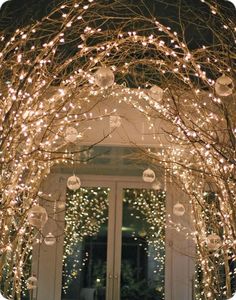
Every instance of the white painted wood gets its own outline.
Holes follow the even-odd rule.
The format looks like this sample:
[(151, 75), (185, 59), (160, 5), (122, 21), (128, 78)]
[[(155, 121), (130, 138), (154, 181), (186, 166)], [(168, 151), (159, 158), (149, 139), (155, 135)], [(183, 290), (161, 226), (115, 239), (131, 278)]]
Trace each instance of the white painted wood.
[[(184, 193), (173, 183), (169, 183), (167, 186), (167, 213), (169, 213), (174, 223), (179, 224), (188, 229), (179, 232), (174, 229), (167, 229), (166, 234), (167, 249), (166, 250), (166, 300), (192, 300), (192, 291), (193, 287), (192, 284), (194, 275), (195, 261), (194, 262), (195, 249), (194, 245), (192, 241), (186, 239), (186, 231), (191, 232), (192, 228), (191, 223), (191, 215), (189, 211), (188, 199)], [(178, 217), (172, 214), (173, 206), (178, 200), (183, 203), (186, 209), (186, 213), (182, 217)]]

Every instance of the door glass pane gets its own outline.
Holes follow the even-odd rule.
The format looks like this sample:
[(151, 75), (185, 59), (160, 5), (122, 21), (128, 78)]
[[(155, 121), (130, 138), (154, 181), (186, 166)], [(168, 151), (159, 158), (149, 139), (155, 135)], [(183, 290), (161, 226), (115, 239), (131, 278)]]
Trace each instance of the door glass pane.
[(121, 285), (120, 294), (122, 300), (153, 300), (160, 300), (164, 299), (164, 285), (165, 253), (165, 193), (162, 191), (157, 191), (145, 189), (123, 189), (123, 214), (122, 237), (122, 249), (121, 272)]
[(107, 244), (108, 209), (108, 198), (109, 188), (91, 187), (85, 189), (85, 187), (73, 192), (69, 190), (67, 194), (65, 220), (66, 224), (65, 229), (62, 286), (62, 300), (105, 300), (106, 274)]

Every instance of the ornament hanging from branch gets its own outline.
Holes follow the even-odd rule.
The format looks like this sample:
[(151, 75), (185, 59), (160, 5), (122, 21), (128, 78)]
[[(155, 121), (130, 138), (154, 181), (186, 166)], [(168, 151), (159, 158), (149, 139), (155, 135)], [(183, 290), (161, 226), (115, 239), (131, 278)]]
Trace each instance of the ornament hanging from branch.
[(206, 243), (209, 250), (210, 251), (215, 251), (219, 249), (221, 245), (221, 239), (217, 234), (213, 233), (208, 236), (207, 237)]
[(215, 83), (215, 90), (217, 95), (224, 97), (231, 95), (233, 93), (234, 87), (233, 81), (229, 76), (223, 75), (217, 79)]
[(101, 88), (106, 88), (111, 87), (114, 83), (115, 77), (113, 72), (110, 68), (106, 67), (100, 67), (95, 73), (94, 78), (95, 84)]
[(154, 100), (158, 102), (159, 102), (163, 99), (163, 95), (164, 93), (163, 89), (156, 85), (154, 85), (149, 89), (148, 94), (148, 96)]
[(72, 127), (68, 127), (66, 130), (65, 135), (65, 139), (68, 143), (71, 142), (69, 143), (73, 143), (77, 140), (78, 136), (78, 132), (76, 128)]
[(150, 183), (154, 182), (154, 181), (156, 177), (155, 172), (151, 169), (150, 168), (146, 169), (143, 173), (143, 178), (144, 182), (148, 182)]
[(70, 176), (67, 180), (67, 185), (68, 189), (72, 190), (74, 191), (79, 189), (81, 185), (81, 183), (80, 178), (74, 175), (72, 176)]
[(173, 214), (177, 216), (183, 216), (185, 213), (185, 208), (183, 204), (178, 202), (173, 206)]
[(48, 218), (47, 212), (45, 208), (39, 205), (35, 205), (29, 210), (28, 215), (28, 221), (30, 225), (35, 227), (39, 229), (43, 229), (42, 228), (45, 224), (47, 222)]
[(34, 276), (32, 276), (28, 278), (26, 283), (27, 289), (31, 290), (32, 289), (36, 289), (37, 287), (38, 281), (36, 277)]

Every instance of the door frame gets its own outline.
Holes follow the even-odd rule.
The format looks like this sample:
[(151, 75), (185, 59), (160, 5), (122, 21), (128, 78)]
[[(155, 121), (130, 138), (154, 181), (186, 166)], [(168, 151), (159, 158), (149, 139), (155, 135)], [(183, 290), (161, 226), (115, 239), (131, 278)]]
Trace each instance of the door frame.
[(112, 176), (98, 176), (94, 175), (86, 177), (84, 180), (83, 177), (85, 176), (80, 176), (81, 182), (81, 187), (105, 187), (110, 188), (109, 198), (108, 215), (109, 216), (108, 221), (107, 244), (107, 258), (106, 281), (106, 300), (120, 300), (121, 265), (122, 247), (122, 235), (123, 201), (123, 189), (127, 188), (152, 189), (150, 183), (145, 183), (142, 178), (136, 177)]
[(147, 189), (151, 190), (152, 188), (150, 183), (146, 183), (139, 178), (139, 180), (133, 178), (130, 180), (124, 180), (124, 176), (121, 180), (117, 180), (116, 183), (116, 191), (117, 195), (116, 196), (117, 204), (116, 208), (118, 213), (117, 216), (118, 216), (116, 224), (116, 232), (115, 249), (119, 249), (117, 254), (120, 254), (115, 256), (114, 278), (114, 298), (110, 298), (108, 299), (120, 300), (120, 291), (121, 287), (120, 283), (121, 279), (121, 270), (122, 248), (122, 234), (123, 212), (123, 193), (125, 188), (133, 189), (137, 188), (138, 189)]
[[(167, 226), (165, 237), (165, 256), (166, 260), (165, 265), (165, 300), (188, 300), (192, 298), (192, 291), (193, 287), (192, 283), (195, 267), (193, 259), (189, 256), (185, 256), (181, 253), (187, 251), (190, 255), (195, 253), (195, 247), (191, 241), (188, 241), (178, 233)], [(62, 211), (57, 217), (60, 221), (60, 225), (59, 236), (55, 245), (51, 247), (43, 245), (34, 247), (33, 252), (32, 271), (38, 278), (38, 288), (34, 293), (34, 299), (39, 300), (61, 300), (62, 276), (62, 272), (63, 264), (62, 260), (63, 254), (64, 238), (61, 233), (64, 228), (64, 212)], [(101, 187), (116, 181), (122, 184), (137, 187), (136, 184), (141, 188), (150, 188), (150, 184), (147, 184), (142, 181), (142, 176), (138, 177), (112, 176), (81, 175), (76, 173), (81, 179), (82, 185), (93, 186), (100, 185)], [(66, 188), (67, 178), (72, 174), (62, 169), (49, 175), (43, 184), (42, 191), (53, 195), (59, 192), (60, 196), (60, 201), (65, 201), (66, 197)], [(172, 210), (173, 204), (180, 199), (186, 198), (186, 196), (173, 182), (167, 183), (166, 190), (166, 213), (173, 217)], [(187, 210), (185, 220), (191, 220), (191, 212)], [(180, 252), (175, 248), (183, 244), (182, 250), (184, 251)], [(51, 209), (53, 210), (54, 203), (52, 202)], [(49, 203), (47, 203), (47, 211), (49, 207)], [(49, 226), (46, 224), (45, 229)], [(181, 273), (180, 271), (181, 264)]]

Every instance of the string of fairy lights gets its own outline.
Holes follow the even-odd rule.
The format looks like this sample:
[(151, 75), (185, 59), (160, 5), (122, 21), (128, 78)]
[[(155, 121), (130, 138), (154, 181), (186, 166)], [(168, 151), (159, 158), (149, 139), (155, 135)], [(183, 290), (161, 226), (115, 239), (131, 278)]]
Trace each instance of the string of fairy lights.
[[(173, 178), (188, 196), (194, 230), (189, 234), (196, 242), (198, 263), (201, 270), (202, 284), (199, 299), (230, 298), (234, 291), (232, 280), (236, 268), (230, 264), (235, 261), (236, 237), (236, 214), (235, 147), (236, 143), (235, 94), (235, 23), (231, 16), (225, 16), (223, 9), (214, 1), (199, 1), (207, 14), (193, 13), (197, 24), (206, 30), (210, 28), (214, 43), (203, 43), (191, 48), (185, 38), (183, 26), (187, 26), (185, 15), (180, 27), (172, 28), (154, 16), (144, 14), (136, 6), (118, 1), (102, 3), (92, 0), (68, 1), (56, 7), (44, 18), (23, 28), (18, 28), (12, 33), (1, 31), (0, 36), (0, 98), (0, 162), (0, 255), (0, 280), (3, 292), (10, 297), (20, 299), (23, 285), (27, 284), (30, 289), (35, 288), (37, 279), (29, 277), (24, 268), (34, 244), (48, 219), (47, 212), (40, 204), (41, 184), (56, 164), (70, 164), (79, 152), (76, 147), (83, 143), (83, 138), (92, 130), (91, 121), (109, 119), (110, 125), (107, 134), (91, 143), (90, 147), (101, 142), (122, 124), (117, 108), (107, 109), (94, 113), (93, 109), (111, 97), (137, 110), (144, 116), (150, 132), (156, 141), (156, 121), (161, 119), (166, 126), (165, 133), (168, 144), (158, 143), (158, 150), (142, 149), (140, 156), (153, 165), (164, 168), (169, 177)], [(222, 288), (217, 283), (217, 263), (212, 264), (212, 257), (220, 262), (220, 268), (224, 269)], [(218, 206), (213, 208), (204, 195), (205, 191), (216, 192)], [(186, 212), (183, 203), (176, 203), (173, 213), (181, 216)], [(149, 169), (145, 176), (152, 180), (154, 175)], [(71, 183), (78, 187), (79, 182), (72, 176)], [(55, 239), (48, 232), (46, 242)], [(182, 230), (181, 224), (174, 224), (176, 230)], [(189, 7), (185, 11), (191, 12), (193, 8)], [(95, 226), (91, 231), (99, 229)]]
[[(90, 253), (84, 252), (83, 243), (87, 237), (96, 236), (101, 229), (101, 226), (107, 222), (108, 216), (108, 209), (109, 189), (105, 188), (82, 188), (78, 189), (68, 180), (70, 188), (75, 190), (68, 192), (66, 201), (67, 205), (65, 219), (64, 259), (63, 270), (63, 292), (66, 294), (73, 280), (83, 280), (82, 272), (91, 259)], [(141, 223), (145, 218), (145, 223), (149, 225), (144, 229), (132, 233), (132, 237), (135, 241), (138, 238), (145, 238), (148, 246), (145, 250), (149, 256), (151, 255), (154, 266), (152, 263), (153, 272), (158, 278), (162, 275), (158, 283), (158, 289), (164, 297), (164, 279), (165, 257), (165, 192), (159, 190), (125, 189), (124, 194), (124, 202), (134, 209), (134, 214), (131, 215), (132, 218), (141, 218)]]
[(133, 232), (133, 236), (134, 240), (141, 236), (143, 238), (147, 241), (147, 245), (146, 251), (148, 256), (152, 258), (152, 263), (154, 263), (153, 269), (153, 273), (156, 274), (157, 278), (151, 278), (155, 283), (155, 287), (162, 295), (164, 298), (165, 276), (164, 278), (165, 262), (165, 236), (166, 214), (166, 210), (165, 201), (166, 195), (165, 191), (158, 190), (154, 190), (130, 189), (126, 189), (124, 193), (124, 197), (123, 202), (128, 204), (128, 207), (133, 208), (134, 214), (131, 216), (134, 218), (141, 218), (142, 223), (144, 219), (147, 226), (141, 230), (137, 232)]
[[(108, 198), (109, 188), (97, 188), (82, 188), (72, 191), (68, 191), (67, 198), (67, 202), (65, 218), (65, 231), (63, 265), (63, 291), (66, 293), (71, 281), (79, 276), (82, 271), (84, 266), (89, 259), (86, 253), (83, 253), (82, 243), (86, 237), (96, 236), (98, 233), (102, 224), (106, 222), (108, 218)], [(71, 266), (71, 260), (73, 261)]]

